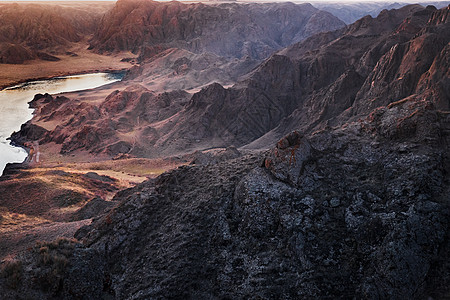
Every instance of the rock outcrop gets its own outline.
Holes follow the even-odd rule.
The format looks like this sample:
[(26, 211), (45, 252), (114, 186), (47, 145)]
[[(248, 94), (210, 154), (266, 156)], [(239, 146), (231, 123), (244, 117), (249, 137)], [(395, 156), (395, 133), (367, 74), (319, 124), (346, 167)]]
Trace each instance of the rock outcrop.
[(295, 186), (298, 184), (299, 176), (301, 176), (305, 164), (311, 157), (311, 146), (308, 140), (299, 133), (295, 131), (278, 141), (276, 148), (272, 150), (268, 158), (266, 158), (264, 164), (267, 169), (271, 171), (276, 178), (282, 181), (287, 182)]
[[(294, 132), (284, 138), (269, 152), (247, 154), (218, 163), (184, 166), (118, 194), (114, 199), (121, 203), (109, 213), (76, 234), (95, 256), (95, 265), (103, 265), (104, 277), (85, 278), (82, 283), (90, 287), (104, 283), (103, 297), (111, 296), (122, 299), (175, 298), (272, 298), (281, 296), (287, 299), (310, 298), (441, 298), (448, 293), (449, 274), (446, 270), (448, 263), (450, 209), (446, 195), (450, 187), (446, 178), (449, 163), (448, 146), (450, 141), (448, 115), (436, 109), (432, 102), (417, 99), (376, 110), (368, 117), (339, 128), (326, 130), (307, 135)], [(23, 289), (31, 293), (29, 286), (26, 282)], [(52, 295), (65, 295), (63, 289)]]
[[(61, 144), (64, 153), (84, 149), (97, 153), (112, 149), (146, 156), (175, 154), (222, 145), (225, 150), (193, 153), (194, 162), (117, 193), (113, 200), (120, 204), (78, 231), (75, 236), (84, 244), (63, 243), (24, 254), (16, 264), (2, 270), (0, 289), (9, 297), (60, 298), (81, 297), (132, 299), (184, 298), (274, 299), (332, 298), (407, 299), (445, 298), (449, 292), (450, 231), (449, 174), (450, 127), (448, 75), (449, 65), (449, 7), (440, 10), (413, 5), (398, 10), (384, 11), (376, 18), (366, 17), (342, 30), (317, 35), (281, 51), (267, 60), (236, 85), (228, 89), (215, 82), (190, 97), (183, 90), (157, 95), (139, 84), (114, 92), (98, 105), (59, 100), (53, 114), (65, 117), (64, 127), (47, 132), (42, 142), (50, 141)], [(59, 254), (62, 247), (67, 266), (56, 268), (52, 254)], [(33, 102), (41, 113), (50, 96), (42, 95)], [(55, 274), (59, 276), (56, 281), (32, 281), (41, 274)], [(44, 267), (39, 264), (44, 253), (50, 254), (49, 264)], [(174, 67), (181, 73), (190, 62), (183, 60)], [(103, 201), (94, 201), (91, 208), (104, 207)], [(104, 182), (91, 173), (88, 180)], [(90, 213), (90, 205), (79, 214)], [(232, 144), (240, 148), (224, 148)]]
[(63, 54), (69, 46), (74, 43), (79, 42), (95, 31), (102, 15), (109, 8), (105, 6), (99, 8), (95, 4), (91, 7), (82, 5), (71, 7), (47, 4), (43, 5), (35, 4), (15, 4), (0, 4), (0, 63), (15, 64), (21, 64), (29, 60), (38, 59), (50, 61), (59, 60), (53, 54)]
[(210, 52), (223, 57), (235, 57), (239, 58), (247, 56), (259, 59), (267, 57), (274, 51), (299, 41), (315, 33), (332, 30), (342, 27), (344, 23), (329, 13), (319, 10), (308, 4), (297, 5), (292, 3), (248, 4), (229, 3), (219, 4), (185, 4), (178, 2), (163, 3), (153, 1), (131, 0), (120, 0), (116, 5), (102, 20), (99, 29), (91, 40), (91, 48), (101, 52), (110, 52), (128, 50), (136, 53), (140, 52), (142, 60), (167, 48), (181, 48), (197, 53)]

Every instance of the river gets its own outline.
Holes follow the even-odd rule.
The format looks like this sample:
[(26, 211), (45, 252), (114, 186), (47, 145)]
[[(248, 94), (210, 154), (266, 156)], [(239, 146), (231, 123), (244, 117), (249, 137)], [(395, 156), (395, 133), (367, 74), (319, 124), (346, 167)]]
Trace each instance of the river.
[(108, 73), (94, 73), (88, 74), (51, 78), (53, 79), (34, 81), (25, 83), (10, 87), (0, 91), (0, 177), (7, 163), (21, 163), (26, 159), (27, 153), (24, 149), (10, 145), (10, 141), (6, 139), (15, 131), (19, 131), (22, 124), (26, 122), (32, 118), (33, 110), (29, 108), (28, 102), (32, 100), (35, 94), (42, 93), (56, 94), (66, 92), (71, 92), (95, 88), (107, 84), (121, 80), (124, 74)]

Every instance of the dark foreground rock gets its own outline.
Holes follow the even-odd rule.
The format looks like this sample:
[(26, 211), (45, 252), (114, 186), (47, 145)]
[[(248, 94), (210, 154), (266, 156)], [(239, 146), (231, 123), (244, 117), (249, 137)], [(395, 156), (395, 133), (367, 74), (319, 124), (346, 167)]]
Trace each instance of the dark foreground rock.
[[(189, 123), (176, 123), (175, 129), (189, 128), (196, 139), (203, 134), (215, 137), (212, 127), (223, 132), (221, 143), (239, 140), (231, 133), (238, 132), (245, 141), (242, 131), (257, 128), (263, 133), (277, 124), (282, 133), (294, 126), (300, 130), (289, 133), (267, 152), (227, 149), (224, 155), (198, 152), (193, 165), (181, 167), (116, 194), (117, 206), (74, 235), (83, 242), (65, 256), (68, 262), (65, 268), (57, 268), (57, 286), (31, 280), (41, 267), (35, 251), (24, 255), (13, 268), (3, 268), (0, 291), (11, 297), (74, 299), (80, 298), (151, 299), (335, 299), (445, 299), (450, 293), (449, 194), (450, 190), (449, 177), (450, 114), (448, 110), (448, 8), (440, 10), (411, 6), (402, 10), (385, 12), (376, 19), (364, 18), (346, 29), (348, 33), (332, 43), (334, 33), (319, 36), (285, 50), (290, 57), (301, 56), (307, 44), (321, 39), (325, 46), (315, 58), (299, 58), (300, 66), (312, 66), (304, 84), (286, 82), (286, 78), (297, 78), (304, 68), (293, 67), (288, 56), (276, 55), (262, 65), (246, 83), (276, 95), (282, 112), (294, 110), (293, 95), (302, 95), (297, 87), (311, 89), (310, 105), (319, 105), (306, 116), (303, 109), (296, 109), (298, 115), (267, 118), (267, 127), (235, 122), (229, 128), (222, 123), (241, 113), (252, 116), (267, 116), (271, 114), (240, 109), (235, 100), (251, 94), (213, 84), (194, 95), (188, 103), (183, 95), (179, 101), (190, 114)], [(103, 111), (125, 110), (140, 116), (139, 103), (156, 103), (164, 99), (138, 86), (126, 91), (116, 91), (108, 97)], [(336, 55), (349, 40), (368, 46), (340, 61)], [(353, 61), (367, 62), (358, 71), (344, 70)], [(316, 116), (321, 126), (301, 124), (310, 116)], [(84, 112), (93, 118), (102, 112), (87, 106)], [(153, 139), (157, 131), (149, 128), (144, 132)], [(147, 117), (155, 120), (163, 116), (153, 112)], [(435, 46), (430, 57), (424, 54)], [(374, 36), (381, 44), (374, 47)], [(94, 174), (89, 179), (101, 182)], [(390, 34), (381, 34), (386, 26)], [(87, 256), (75, 256), (78, 250)]]
[[(441, 252), (448, 239), (447, 161), (442, 134), (437, 125), (446, 119), (427, 105), (412, 102), (380, 112), (360, 122), (352, 123), (343, 128), (320, 132), (304, 138), (296, 132), (281, 140), (276, 149), (267, 155), (251, 155), (208, 166), (192, 166), (179, 169), (141, 185), (120, 199), (123, 204), (94, 225), (94, 229), (84, 238), (85, 243), (107, 256), (117, 298), (143, 299), (163, 297), (222, 298), (319, 298), (323, 297), (390, 298), (421, 298), (425, 296), (441, 296), (444, 291), (433, 287), (448, 281), (448, 275), (437, 277), (442, 266), (438, 262), (448, 255)], [(408, 122), (402, 121), (412, 106), (420, 112)], [(397, 127), (382, 127), (388, 122), (398, 122)], [(295, 162), (284, 154), (294, 155)]]
[[(418, 108), (420, 117), (401, 123), (413, 103), (400, 107), (392, 108), (360, 122), (352, 123), (345, 127), (302, 137), (295, 133), (280, 141), (276, 150), (267, 155), (250, 155), (213, 165), (184, 167), (141, 185), (120, 199), (123, 204), (94, 225), (83, 241), (107, 257), (116, 297), (120, 299), (179, 298), (289, 298), (408, 298), (441, 297), (447, 292), (449, 279), (441, 262), (447, 260), (449, 217), (448, 203), (447, 154), (441, 143), (447, 143), (437, 125), (443, 116), (425, 105)], [(384, 128), (381, 124), (394, 120), (400, 122), (394, 128)], [(297, 161), (283, 159), (282, 151), (297, 156)], [(410, 121), (417, 127), (410, 132)]]
[[(56, 299), (60, 298), (69, 299), (105, 299), (108, 293), (102, 288), (108, 279), (105, 277), (103, 260), (99, 259), (98, 253), (92, 249), (88, 249), (74, 240), (66, 239), (62, 238), (50, 243), (44, 242), (37, 244), (19, 259), (9, 260), (2, 264), (0, 282), (7, 287), (2, 294), (3, 299)], [(17, 293), (17, 290), (21, 290), (25, 293)]]
[[(65, 281), (77, 277), (77, 296), (86, 297), (95, 289), (96, 294), (90, 298), (140, 299), (181, 298), (207, 299), (216, 298), (245, 299), (249, 298), (270, 299), (334, 298), (405, 299), (444, 298), (449, 292), (449, 189), (448, 174), (449, 115), (435, 109), (432, 103), (416, 99), (376, 110), (365, 119), (305, 136), (295, 132), (282, 139), (272, 151), (249, 154), (216, 163), (185, 166), (143, 183), (134, 188), (118, 193), (114, 200), (120, 201), (120, 205), (75, 235), (84, 242), (89, 257), (75, 261), (71, 273), (62, 274), (63, 289), (46, 290), (39, 285), (21, 284), (16, 291), (22, 294), (33, 293), (68, 299), (77, 298), (66, 292)], [(0, 284), (1, 289), (15, 295), (4, 279)], [(34, 270), (32, 261), (31, 268), (24, 268), (24, 279)], [(82, 277), (90, 272), (97, 272), (95, 276)], [(33, 258), (23, 261), (29, 266)], [(290, 160), (291, 153), (297, 160)]]

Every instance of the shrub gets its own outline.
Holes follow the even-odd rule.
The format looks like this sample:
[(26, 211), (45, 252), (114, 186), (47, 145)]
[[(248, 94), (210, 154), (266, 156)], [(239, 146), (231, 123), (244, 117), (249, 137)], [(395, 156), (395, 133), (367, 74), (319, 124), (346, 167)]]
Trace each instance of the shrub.
[(34, 249), (38, 256), (38, 265), (42, 268), (38, 275), (37, 273), (36, 280), (37, 282), (42, 289), (57, 294), (62, 287), (62, 283), (70, 258), (73, 254), (75, 248), (77, 244), (76, 240), (72, 239), (60, 238), (52, 242), (39, 242)]
[(19, 260), (14, 259), (12, 260), (6, 261), (1, 267), (0, 271), (1, 277), (6, 279), (6, 283), (9, 288), (16, 289), (20, 284), (22, 279), (23, 273), (23, 269), (22, 262)]

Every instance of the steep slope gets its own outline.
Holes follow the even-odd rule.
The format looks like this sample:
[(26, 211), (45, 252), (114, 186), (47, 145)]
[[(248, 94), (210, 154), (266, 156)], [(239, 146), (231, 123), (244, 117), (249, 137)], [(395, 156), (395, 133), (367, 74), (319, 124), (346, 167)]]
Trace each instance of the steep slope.
[(0, 63), (12, 63), (16, 64), (23, 63), (24, 61), (38, 58), (46, 60), (56, 59), (48, 53), (65, 53), (65, 49), (72, 43), (79, 42), (88, 35), (93, 33), (97, 26), (102, 14), (106, 11), (107, 6), (98, 8), (98, 7), (89, 8), (89, 6), (69, 7), (46, 4), (42, 5), (36, 4), (0, 4)]
[[(71, 121), (48, 133), (42, 142), (55, 142), (62, 145), (63, 153), (77, 149), (83, 149), (82, 145), (85, 135), (78, 126), (82, 120), (89, 120), (88, 131), (92, 134), (103, 137), (92, 141), (85, 150), (103, 152), (114, 143), (133, 145), (122, 148), (128, 153), (150, 157), (169, 156), (212, 147), (243, 146), (250, 148), (265, 148), (295, 128), (308, 133), (329, 126), (335, 126), (366, 116), (378, 107), (412, 98), (433, 99), (440, 109), (448, 109), (448, 47), (449, 37), (448, 8), (437, 10), (433, 7), (413, 5), (397, 10), (385, 11), (374, 19), (368, 16), (341, 30), (317, 35), (283, 50), (271, 57), (246, 76), (244, 80), (229, 88), (224, 88), (219, 84), (213, 84), (204, 88), (189, 99), (186, 93), (180, 104), (173, 107), (170, 113), (164, 118), (157, 114), (158, 108), (147, 105), (136, 107), (138, 102), (126, 99), (138, 99), (151, 92), (143, 86), (133, 90), (117, 92), (110, 97), (122, 97), (127, 107), (113, 112), (106, 111), (107, 120), (99, 116), (92, 118), (81, 113), (74, 116)], [(136, 111), (153, 117), (140, 118), (139, 125), (128, 119), (133, 115), (129, 110)], [(187, 70), (189, 60), (181, 59), (179, 71)], [(131, 133), (125, 136), (115, 132), (119, 125)], [(62, 105), (55, 114), (69, 115), (71, 110), (64, 112)], [(144, 132), (151, 132), (152, 138), (147, 138)]]
[[(436, 63), (447, 55), (446, 45), (449, 41), (448, 30), (448, 23), (436, 24), (432, 22), (436, 15), (448, 15), (448, 8), (436, 11), (432, 6), (423, 10), (416, 6), (410, 6), (399, 10), (381, 13), (376, 19), (366, 17), (352, 24), (342, 36), (315, 50), (309, 51), (309, 47), (317, 37), (286, 49), (279, 53), (290, 57), (299, 66), (300, 78), (300, 86), (305, 87), (302, 91), (302, 103), (272, 131), (251, 146), (260, 147), (269, 139), (277, 139), (291, 130), (296, 129), (310, 132), (328, 126), (335, 126), (366, 115), (376, 108), (413, 96), (427, 99), (444, 88), (442, 78), (434, 77), (434, 81), (428, 82), (429, 89), (418, 88), (423, 84), (422, 78), (432, 69), (438, 68), (440, 74), (447, 72), (449, 66), (445, 61), (437, 67)], [(448, 96), (439, 92), (442, 97), (435, 97), (433, 101), (442, 103)], [(441, 109), (448, 109), (445, 104)]]
[(327, 12), (319, 11), (309, 4), (296, 5), (292, 3), (262, 4), (239, 4), (235, 3), (219, 4), (183, 4), (179, 2), (164, 3), (152, 1), (130, 0), (120, 0), (113, 9), (102, 20), (100, 27), (91, 41), (91, 48), (101, 52), (109, 52), (125, 50), (140, 52), (144, 59), (160, 49), (175, 48), (182, 48), (196, 53), (211, 52), (221, 56), (230, 57), (239, 57), (265, 58), (275, 50), (301, 40), (315, 33), (339, 28), (343, 26), (343, 22)]
[[(445, 298), (449, 291), (450, 208), (447, 195), (450, 187), (448, 179), (450, 128), (449, 113), (437, 110), (433, 101), (415, 99), (377, 109), (367, 117), (338, 128), (324, 130), (306, 136), (295, 131), (279, 141), (270, 152), (243, 154), (239, 157), (203, 165), (184, 166), (117, 194), (115, 200), (121, 203), (109, 213), (77, 232), (76, 237), (84, 242), (69, 250), (60, 245), (51, 247), (52, 251), (64, 253), (68, 263), (59, 269), (56, 260), (42, 265), (42, 250), (33, 249), (14, 262), (18, 271), (6, 273), (0, 281), (0, 289), (13, 298), (18, 293), (7, 285), (15, 284), (22, 295), (70, 299), (74, 293), (79, 297), (95, 294), (95, 298), (115, 297), (121, 299), (184, 298), (229, 298), (236, 299), (257, 297), (261, 299), (338, 298)], [(42, 278), (40, 271), (54, 268), (57, 275), (41, 281), (30, 278)], [(15, 279), (17, 272), (23, 277)]]
[(432, 5), (438, 8), (442, 8), (449, 5), (449, 1), (438, 1), (416, 2), (408, 2), (410, 3), (402, 2), (384, 2), (380, 1), (368, 2), (353, 2), (342, 3), (334, 2), (332, 3), (324, 1), (325, 2), (316, 2), (312, 5), (317, 8), (329, 12), (343, 21), (347, 24), (350, 24), (367, 15), (372, 15), (370, 16), (375, 17), (383, 10), (397, 9), (408, 4), (416, 3), (425, 6)]
[(248, 57), (241, 59), (228, 59), (209, 52), (205, 52), (197, 54), (186, 50), (175, 48), (170, 48), (153, 56), (144, 63), (129, 70), (124, 80), (141, 84), (152, 91), (161, 92), (182, 89), (190, 91), (198, 89), (214, 82), (219, 82), (225, 85), (233, 84), (238, 81), (239, 77), (255, 68), (261, 61)]

